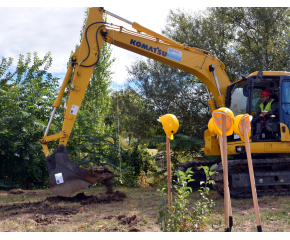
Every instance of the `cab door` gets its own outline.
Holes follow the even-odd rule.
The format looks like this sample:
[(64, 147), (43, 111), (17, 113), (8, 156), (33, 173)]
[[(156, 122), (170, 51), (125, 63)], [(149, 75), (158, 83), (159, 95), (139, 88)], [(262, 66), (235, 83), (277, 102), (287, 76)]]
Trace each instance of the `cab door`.
[(280, 123), (281, 137), (281, 141), (290, 141), (290, 136), (289, 132), (290, 126), (290, 76), (281, 76), (280, 79), (280, 85), (279, 104), (279, 117)]

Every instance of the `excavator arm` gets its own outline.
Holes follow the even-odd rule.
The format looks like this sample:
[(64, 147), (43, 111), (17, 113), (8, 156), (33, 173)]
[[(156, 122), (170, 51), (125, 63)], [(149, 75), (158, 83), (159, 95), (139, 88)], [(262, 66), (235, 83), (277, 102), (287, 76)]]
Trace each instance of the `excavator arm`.
[[(133, 23), (107, 11), (101, 7), (99, 8), (90, 8), (82, 41), (79, 47), (73, 55), (62, 85), (57, 98), (53, 106), (53, 110), (43, 138), (40, 140), (46, 157), (46, 160), (50, 175), (49, 180), (51, 190), (56, 194), (62, 196), (67, 196), (96, 182), (112, 178), (114, 175), (108, 168), (104, 169), (83, 169), (78, 167), (68, 158), (65, 146), (66, 146), (83, 99), (95, 66), (98, 62), (103, 44), (106, 42), (139, 54), (185, 71), (192, 74), (201, 80), (212, 94), (218, 106), (225, 107), (225, 101), (226, 89), (230, 82), (225, 72), (225, 68), (222, 62), (207, 51), (197, 48), (192, 48), (185, 44), (181, 44), (148, 29), (135, 22)], [(48, 135), (56, 111), (60, 106), (62, 97), (72, 74), (72, 80), (69, 89), (69, 95), (67, 101), (67, 106), (61, 132), (53, 135)], [(109, 14), (131, 25), (137, 31), (133, 31), (103, 21), (103, 13)], [(47, 143), (59, 139), (59, 147), (51, 156), (48, 148)], [(208, 91), (209, 99), (209, 107), (212, 113), (215, 108), (215, 104)]]
[(197, 48), (192, 48), (185, 44), (184, 45), (176, 42), (150, 30), (134, 22), (131, 26), (137, 30), (137, 32), (130, 31), (121, 26), (108, 26), (106, 30), (102, 30), (101, 33), (105, 38), (106, 42), (139, 54), (155, 60), (171, 66), (185, 71), (192, 74), (201, 80), (205, 84), (216, 100), (218, 105), (221, 107), (225, 105), (225, 101), (226, 89), (230, 82), (225, 72), (225, 67), (221, 61), (215, 57), (210, 52)]

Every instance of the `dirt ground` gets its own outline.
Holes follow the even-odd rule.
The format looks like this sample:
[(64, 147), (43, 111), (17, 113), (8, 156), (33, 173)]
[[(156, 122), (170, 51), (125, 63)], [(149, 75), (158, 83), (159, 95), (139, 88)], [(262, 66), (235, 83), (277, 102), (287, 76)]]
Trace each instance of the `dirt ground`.
[[(125, 209), (127, 194), (121, 191), (117, 190), (110, 194), (106, 193), (104, 186), (99, 188), (89, 189), (78, 193), (72, 197), (64, 197), (56, 196), (48, 190), (39, 190), (31, 191), (16, 189), (9, 191), (0, 191), (0, 232), (23, 232), (61, 231), (79, 231), (92, 232), (96, 231), (115, 232), (132, 232), (149, 231), (146, 227), (147, 219), (137, 215), (135, 211)], [(153, 228), (153, 231), (158, 230)]]
[[(73, 197), (61, 197), (55, 196), (50, 190), (36, 190), (30, 191), (26, 190), (16, 189), (9, 191), (0, 191), (0, 232), (159, 232), (160, 228), (157, 222), (158, 214), (156, 208), (161, 200), (155, 188), (131, 188), (121, 187), (115, 188), (113, 193), (108, 194), (105, 187), (97, 187), (78, 192)], [(262, 226), (263, 232), (290, 232), (289, 220), (290, 210), (290, 196), (282, 196), (280, 197), (268, 196), (259, 198), (259, 205), (261, 216)], [(252, 199), (232, 199), (232, 206), (234, 222), (233, 232), (256, 232), (256, 222)], [(206, 232), (219, 232), (224, 231), (224, 221), (223, 198), (213, 191), (210, 196), (214, 200), (215, 205), (209, 221), (203, 230)], [(199, 197), (199, 193), (195, 192), (190, 195), (190, 207)]]

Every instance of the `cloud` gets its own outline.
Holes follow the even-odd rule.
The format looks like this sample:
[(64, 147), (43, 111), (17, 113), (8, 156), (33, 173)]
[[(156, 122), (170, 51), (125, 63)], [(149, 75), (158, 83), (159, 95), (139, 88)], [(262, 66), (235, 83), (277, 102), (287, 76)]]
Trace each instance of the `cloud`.
[[(25, 55), (29, 52), (37, 52), (39, 57), (43, 57), (47, 52), (51, 52), (53, 60), (52, 67), (48, 70), (54, 75), (56, 75), (62, 79), (66, 73), (67, 65), (71, 51), (74, 51), (76, 44), (79, 44), (80, 32), (84, 19), (85, 7), (73, 7), (69, 8), (59, 7), (0, 7), (0, 19), (1, 23), (0, 28), (0, 57), (14, 57), (14, 68), (16, 65), (19, 54)], [(161, 2), (154, 2), (154, 9), (151, 4), (142, 5), (142, 10), (135, 1), (134, 6), (128, 8), (128, 3), (113, 1), (99, 5), (106, 5), (105, 9), (115, 14), (132, 22), (135, 21), (152, 30), (160, 33), (166, 22), (166, 17), (170, 9), (175, 9), (179, 6), (169, 5), (165, 5)], [(112, 75), (113, 82), (120, 84), (124, 84), (128, 75), (125, 67), (130, 67), (132, 63), (138, 58), (144, 59), (146, 58), (132, 52), (113, 46), (113, 52), (112, 56), (116, 58), (116, 61), (110, 70), (117, 73)], [(130, 25), (116, 19), (108, 15), (107, 21), (127, 28), (133, 30)], [(93, 5), (96, 3), (90, 2), (85, 2), (81, 4)], [(54, 0), (52, 4), (57, 4)]]
[(50, 69), (50, 73), (62, 73), (66, 72), (66, 67), (71, 51), (74, 51), (75, 45), (79, 43), (80, 31), (83, 24), (85, 8), (5, 8), (1, 7), (0, 10), (0, 20), (2, 24), (0, 26), (0, 57), (14, 57), (14, 65), (16, 65), (20, 54), (25, 55), (29, 52), (37, 52), (39, 57), (43, 57), (46, 53), (50, 51), (52, 55), (53, 61), (52, 67)]
[[(6, 24), (1, 24), (0, 27), (0, 57), (14, 57), (13, 68), (15, 68), (20, 54), (25, 55), (29, 52), (37, 52), (39, 57), (43, 57), (47, 52), (51, 52), (53, 60), (52, 67), (48, 70), (54, 75), (63, 79), (67, 68), (67, 64), (71, 51), (74, 51), (77, 43), (79, 45), (80, 31), (84, 21), (84, 17), (85, 7), (63, 8), (56, 8), (32, 7), (28, 8), (18, 7), (14, 8), (6, 7), (0, 7), (0, 21)], [(131, 64), (139, 55), (117, 47), (113, 46), (113, 56), (117, 59), (111, 69), (115, 74), (112, 75), (113, 82), (120, 84), (124, 83), (127, 77), (126, 66), (130, 66)], [(123, 22), (117, 20), (112, 17), (108, 17), (108, 21), (123, 25)], [(119, 15), (124, 11), (117, 11), (117, 9), (113, 8)], [(126, 27), (131, 28), (128, 24)]]

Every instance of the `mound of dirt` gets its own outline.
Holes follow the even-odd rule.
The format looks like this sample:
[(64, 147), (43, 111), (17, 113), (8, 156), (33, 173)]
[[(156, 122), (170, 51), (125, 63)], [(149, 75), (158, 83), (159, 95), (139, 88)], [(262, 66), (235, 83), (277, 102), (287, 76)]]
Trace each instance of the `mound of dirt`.
[(22, 194), (25, 192), (21, 189), (13, 189), (11, 190), (7, 193), (12, 194), (19, 195), (17, 194)]
[(55, 222), (64, 221), (68, 221), (68, 217), (64, 218), (65, 217), (59, 217), (55, 215), (50, 216), (52, 215), (47, 216), (40, 214), (36, 214), (33, 218), (33, 219), (36, 223), (36, 225), (46, 225), (51, 224)]
[(81, 201), (89, 199), (93, 197), (94, 196), (87, 196), (83, 193), (78, 193), (76, 196), (72, 197), (65, 197), (59, 196), (47, 197), (46, 200), (53, 203), (65, 202), (72, 203), (81, 202)]
[(83, 200), (81, 202), (82, 205), (86, 205), (98, 203), (110, 203), (116, 201), (123, 201), (124, 198), (126, 198), (126, 194), (119, 191), (114, 192), (111, 194), (99, 194), (99, 197), (95, 196), (91, 196), (90, 198)]
[(122, 219), (128, 217), (124, 214), (122, 215), (120, 215), (115, 218), (120, 221)]
[(131, 216), (127, 216), (120, 219), (121, 223), (121, 224), (126, 225), (133, 226), (131, 225), (136, 225), (138, 221), (137, 218), (137, 217), (135, 214)]
[[(119, 224), (126, 225), (129, 227), (130, 227), (129, 232), (140, 232), (140, 231), (136, 226), (138, 222), (138, 220), (136, 214), (129, 216), (125, 215), (127, 214), (121, 214), (123, 215), (114, 216), (110, 215), (103, 218), (104, 219), (110, 219), (108, 220), (115, 218), (119, 221)], [(114, 231), (117, 231), (118, 229), (119, 228), (115, 228)]]
[(134, 227), (130, 229), (129, 228), (129, 232), (140, 232), (140, 230)]
[(126, 198), (126, 194), (122, 192), (118, 191), (117, 191), (110, 194), (101, 194), (94, 196), (87, 196), (83, 193), (78, 193), (76, 196), (72, 197), (63, 197), (61, 196), (47, 197), (46, 200), (52, 203), (66, 202), (73, 203), (78, 203), (78, 202), (83, 205), (95, 204), (100, 203), (110, 203), (116, 201), (123, 201), (124, 198)]
[[(132, 215), (133, 216), (128, 216), (124, 214), (120, 215), (115, 217), (121, 224), (126, 225), (132, 226), (137, 224), (138, 222), (138, 220), (136, 214)], [(105, 219), (111, 219), (114, 217), (112, 216), (108, 216), (108, 217), (103, 218)]]
[(25, 195), (29, 195), (36, 196), (37, 194), (36, 192), (29, 190), (25, 191), (27, 190), (17, 189), (13, 189), (9, 191), (8, 190), (8, 194), (19, 195), (23, 194)]
[(59, 206), (54, 206), (51, 204), (44, 201), (39, 201), (41, 202), (27, 203), (19, 203), (11, 205), (5, 206), (0, 205), (0, 210), (3, 212), (9, 212), (9, 216), (20, 215), (30, 214), (32, 213), (38, 215), (42, 215), (46, 216), (50, 215), (55, 216), (66, 216), (78, 213), (77, 209), (71, 207), (71, 208)]

